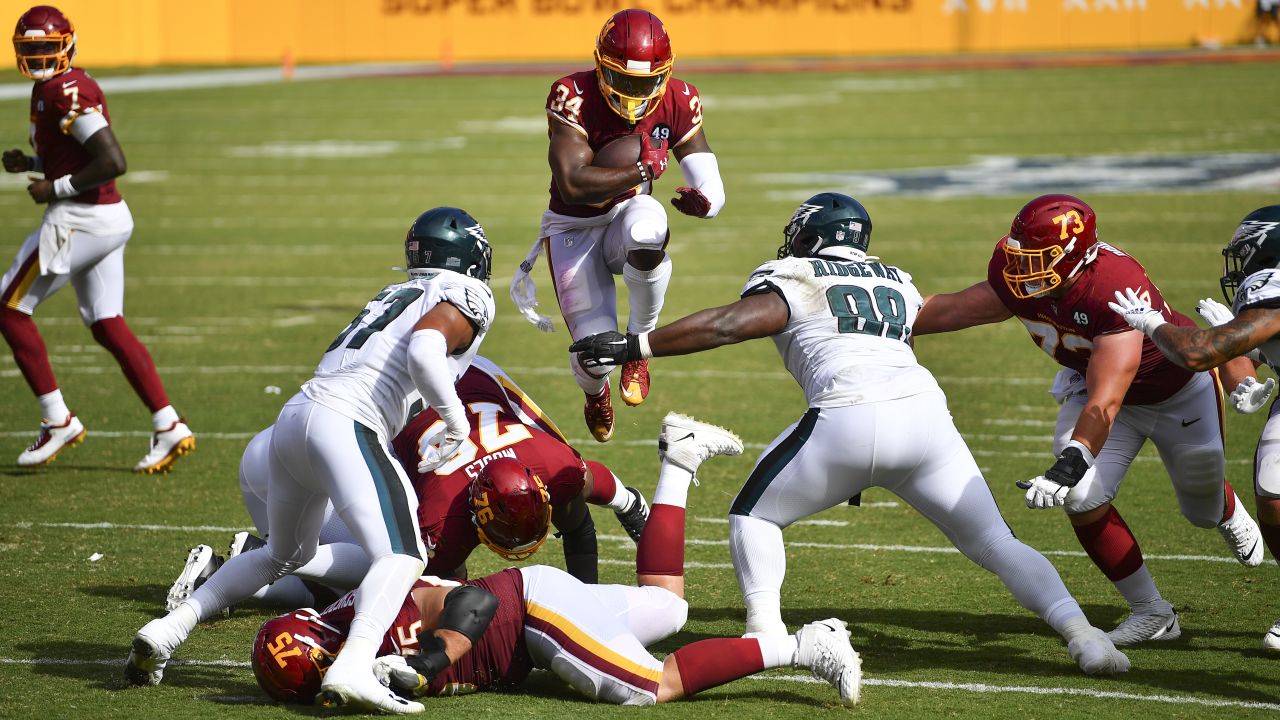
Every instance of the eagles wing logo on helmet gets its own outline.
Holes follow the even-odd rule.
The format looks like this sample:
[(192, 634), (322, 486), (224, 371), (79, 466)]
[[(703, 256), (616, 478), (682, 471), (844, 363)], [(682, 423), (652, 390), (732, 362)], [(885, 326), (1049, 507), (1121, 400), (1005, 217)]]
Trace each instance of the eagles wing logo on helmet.
[(822, 205), (806, 204), (801, 204), (796, 210), (788, 224), (786, 234), (790, 237), (794, 237), (797, 232), (803, 227), (814, 214), (822, 209)]
[(483, 230), (479, 224), (478, 224), (465, 228), (466, 232), (473, 237), (483, 242), (488, 243), (487, 238)]

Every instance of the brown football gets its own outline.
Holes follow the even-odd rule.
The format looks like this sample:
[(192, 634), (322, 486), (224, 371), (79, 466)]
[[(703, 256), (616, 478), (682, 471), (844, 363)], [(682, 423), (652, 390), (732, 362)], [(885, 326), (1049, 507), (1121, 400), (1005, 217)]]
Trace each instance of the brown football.
[(632, 133), (620, 137), (611, 141), (597, 151), (591, 163), (593, 167), (612, 168), (621, 168), (635, 165), (640, 156), (641, 146), (641, 134)]

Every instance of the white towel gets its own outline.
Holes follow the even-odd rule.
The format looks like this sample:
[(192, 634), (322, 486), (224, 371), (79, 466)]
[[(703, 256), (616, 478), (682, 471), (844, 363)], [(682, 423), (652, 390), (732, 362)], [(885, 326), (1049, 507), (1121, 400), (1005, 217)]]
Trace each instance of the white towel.
[(536, 294), (536, 284), (530, 275), (543, 249), (543, 242), (541, 237), (535, 241), (526, 257), (520, 264), (514, 275), (510, 290), (511, 299), (521, 314), (530, 322), (544, 332), (554, 332), (554, 326), (551, 318), (540, 314), (534, 310), (538, 305)]
[(71, 235), (74, 231), (68, 226), (55, 224), (47, 221), (42, 223), (39, 236), (39, 259), (41, 275), (60, 274), (69, 274), (71, 270)]

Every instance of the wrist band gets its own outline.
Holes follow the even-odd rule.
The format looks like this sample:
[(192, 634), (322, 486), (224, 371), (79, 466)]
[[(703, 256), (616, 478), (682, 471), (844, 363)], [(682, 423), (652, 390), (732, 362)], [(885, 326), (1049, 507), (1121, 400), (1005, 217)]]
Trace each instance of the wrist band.
[(638, 346), (640, 351), (641, 359), (647, 359), (654, 356), (649, 343), (649, 332), (639, 333), (637, 337)]
[(1095, 457), (1091, 451), (1083, 444), (1074, 440), (1068, 442), (1066, 447), (1073, 447), (1080, 451), (1083, 458), (1089, 467), (1093, 466), (1095, 462)]
[(28, 161), (30, 166), (29, 170), (36, 172), (43, 172), (43, 160), (38, 156), (27, 156)]
[(636, 166), (640, 173), (642, 182), (648, 182), (650, 179), (649, 175), (648, 170), (641, 160), (637, 160)]
[(79, 194), (79, 191), (75, 189), (71, 182), (71, 175), (68, 174), (60, 177), (55, 180), (53, 184), (55, 196), (60, 199), (64, 199), (73, 197)]

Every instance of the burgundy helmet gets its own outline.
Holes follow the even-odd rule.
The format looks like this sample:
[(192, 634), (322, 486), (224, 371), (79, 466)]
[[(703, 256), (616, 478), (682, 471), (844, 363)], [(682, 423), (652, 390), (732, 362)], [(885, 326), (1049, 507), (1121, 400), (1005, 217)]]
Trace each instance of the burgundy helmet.
[(540, 478), (517, 460), (510, 458), (497, 458), (488, 463), (470, 485), (469, 499), (474, 523), (480, 540), (493, 551), (507, 560), (522, 560), (530, 557), (547, 538), (551, 511), (549, 494)]
[(269, 696), (280, 702), (299, 704), (312, 704), (321, 684), (323, 676), (341, 648), (346, 638), (338, 629), (324, 622), (316, 611), (308, 608), (281, 615), (268, 621), (261, 627), (254, 643), (251, 660), (253, 671), (260, 685)]
[(22, 15), (17, 22), (13, 39), (18, 69), (25, 76), (33, 80), (41, 81), (49, 79), (70, 69), (75, 53), (76, 34), (72, 23), (61, 11), (51, 6), (35, 6)]
[(1027, 203), (1014, 218), (1009, 234), (1004, 243), (1004, 251), (1008, 263), (1003, 272), (1006, 283), (1016, 298), (1040, 297), (1075, 276), (1097, 257), (1098, 239), (1095, 213), (1085, 202), (1071, 195), (1051, 194), (1041, 196)]
[(662, 23), (656, 16), (646, 10), (628, 9), (614, 14), (604, 25), (597, 39), (595, 54), (597, 77), (600, 90), (613, 110), (633, 125), (655, 110), (670, 78), (674, 60), (670, 40)]

